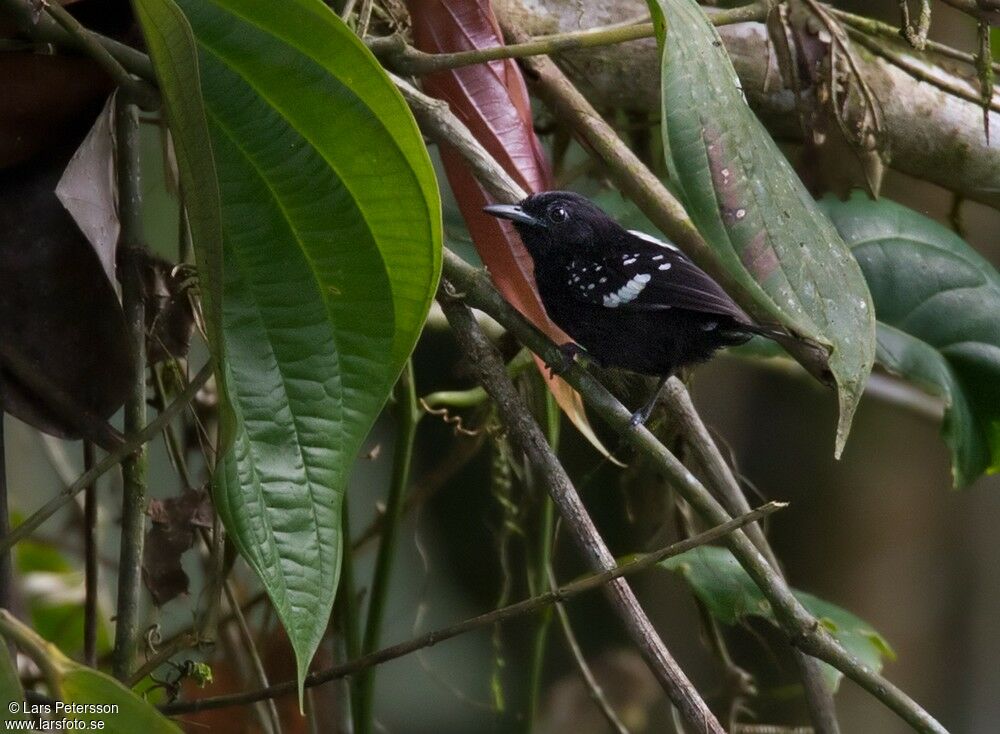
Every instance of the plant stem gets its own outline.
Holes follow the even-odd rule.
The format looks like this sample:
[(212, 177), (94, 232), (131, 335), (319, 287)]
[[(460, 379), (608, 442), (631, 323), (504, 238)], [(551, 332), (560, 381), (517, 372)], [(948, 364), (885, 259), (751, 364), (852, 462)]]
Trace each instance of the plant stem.
[[(827, 10), (844, 25), (852, 27), (871, 36), (877, 36), (891, 42), (896, 42), (900, 41), (899, 28), (872, 18), (857, 15), (835, 7), (828, 7)], [(974, 55), (930, 39), (924, 39), (924, 50), (973, 66), (976, 66), (976, 59)], [(1000, 63), (993, 63), (994, 70), (1000, 74)]]
[(4, 537), (0, 539), (0, 552), (5, 552), (15, 544), (24, 539), (66, 504), (72, 501), (73, 497), (137, 449), (157, 436), (160, 430), (187, 407), (198, 391), (212, 375), (212, 361), (205, 364), (196, 376), (174, 402), (136, 434), (130, 435), (120, 447), (103, 458), (89, 471), (84, 472), (76, 481), (54, 497)]
[(426, 53), (406, 44), (401, 36), (392, 36), (374, 40), (368, 44), (373, 52), (396, 72), (408, 76), (420, 76), (440, 71), (499, 60), (562, 52), (617, 44), (656, 36), (652, 22), (621, 25), (536, 38), (522, 43), (439, 54)]
[[(349, 511), (349, 498), (346, 494), (341, 507), (342, 533), (342, 564), (339, 590), (336, 598), (334, 619), (338, 620), (343, 640), (343, 651), (349, 661), (361, 656), (358, 605), (354, 571), (354, 549), (352, 538)], [(359, 681), (355, 678), (348, 683), (345, 701), (350, 712), (343, 717), (345, 722), (349, 722), (351, 727), (349, 734), (354, 734), (358, 727)]]
[[(529, 571), (529, 590), (532, 595), (536, 595), (549, 586), (549, 575), (552, 562), (553, 545), (555, 529), (555, 508), (552, 498), (546, 493), (541, 496), (540, 514)], [(537, 718), (543, 683), (545, 657), (552, 618), (552, 608), (547, 608), (538, 615), (533, 636), (527, 716), (525, 717), (526, 731), (531, 731)], [(560, 410), (551, 392), (545, 389), (545, 431), (546, 439), (553, 452), (558, 452), (560, 421)], [(528, 478), (534, 483), (535, 477), (533, 473)]]
[[(653, 22), (629, 22), (602, 27), (538, 37), (512, 44), (448, 53), (430, 54), (409, 46), (400, 35), (368, 40), (369, 48), (388, 66), (398, 73), (408, 76), (419, 76), (441, 71), (499, 60), (544, 55), (550, 56), (565, 52), (618, 44), (656, 37)], [(715, 13), (709, 17), (716, 26), (752, 21), (763, 21), (767, 11), (766, 3), (757, 2)]]
[[(385, 613), (398, 533), (410, 474), (415, 435), (420, 416), (414, 379), (412, 361), (408, 361), (400, 377), (395, 390), (397, 430), (392, 474), (374, 573), (362, 647), (362, 654), (370, 653), (378, 648)], [(374, 670), (370, 669), (358, 679), (356, 734), (370, 734), (374, 724)]]
[[(142, 242), (142, 198), (140, 171), (138, 111), (124, 95), (118, 95), (115, 115), (117, 144), (117, 177), (122, 245), (119, 250), (123, 308), (127, 324), (133, 361), (134, 381), (124, 406), (124, 428), (126, 435), (138, 432), (146, 422), (145, 308), (140, 258), (136, 257)], [(122, 522), (115, 639), (112, 666), (115, 677), (123, 681), (129, 680), (139, 639), (139, 610), (141, 587), (141, 570), (145, 529), (146, 478), (147, 464), (146, 447), (142, 444), (122, 461), (123, 494), (122, 507)]]
[[(904, 692), (845, 650), (817, 619), (810, 614), (792, 594), (785, 582), (744, 532), (740, 531), (726, 538), (726, 543), (737, 559), (771, 603), (780, 626), (793, 644), (805, 652), (834, 666), (895, 712), (917, 731), (945, 734), (947, 730)], [(663, 446), (647, 428), (631, 426), (631, 413), (594, 377), (577, 365), (572, 363), (562, 376), (581, 394), (586, 403), (635, 449), (651, 459), (678, 492), (707, 523), (717, 525), (730, 517), (724, 508), (674, 455)], [(494, 288), (485, 272), (477, 270), (446, 249), (444, 274), (463, 295), (469, 305), (485, 312), (497, 320), (525, 345), (550, 364), (559, 364), (562, 357), (558, 347), (522, 315), (510, 306)]]
[[(455, 298), (456, 291), (447, 280), (442, 280), (439, 302), (474, 373), (494, 399), (498, 412), (515, 444), (524, 452), (528, 460), (543, 476), (560, 514), (592, 569), (602, 571), (615, 567), (614, 559), (598, 532), (564, 469), (552, 452), (536, 422), (532, 419), (524, 401), (505, 372), (498, 352), (485, 336), (466, 305)], [(720, 734), (724, 731), (714, 715), (665, 647), (643, 611), (627, 582), (617, 579), (607, 585), (606, 592), (617, 615), (671, 701), (680, 709), (686, 721), (703, 731)]]
[[(84, 661), (88, 666), (96, 667), (97, 663), (96, 647), (97, 643), (99, 567), (97, 532), (98, 506), (96, 481), (85, 487), (84, 504), (84, 540), (85, 574), (84, 631)], [(91, 441), (83, 441), (83, 462), (84, 472), (90, 471), (94, 467), (95, 457), (95, 447)]]
[[(223, 584), (224, 592), (231, 611), (234, 616), (243, 644), (243, 651), (249, 656), (252, 666), (253, 673), (256, 677), (258, 685), (266, 688), (270, 685), (264, 665), (233, 588), (230, 580), (226, 579)], [(280, 734), (282, 730), (280, 718), (273, 698), (265, 702), (264, 708), (266, 713), (265, 720), (270, 726), (270, 731), (274, 734)]]
[[(594, 677), (575, 635), (567, 612), (563, 603), (557, 601), (554, 606), (563, 634), (564, 639), (571, 653), (578, 671), (591, 698), (616, 734), (629, 734), (628, 730), (621, 721), (608, 700), (601, 687)], [(550, 565), (548, 571), (550, 588), (557, 589), (554, 573)]]
[[(981, 93), (975, 85), (965, 83), (960, 77), (933, 73), (938, 69), (925, 67), (919, 58), (915, 58), (912, 54), (887, 44), (881, 44), (875, 39), (852, 26), (845, 26), (850, 38), (873, 54), (882, 58), (901, 69), (914, 78), (931, 85), (959, 99), (979, 105), (983, 102)], [(990, 110), (1000, 112), (1000, 102), (990, 101), (988, 105)]]
[[(518, 616), (534, 612), (557, 601), (564, 602), (586, 592), (603, 586), (616, 579), (646, 570), (666, 559), (722, 538), (748, 523), (756, 521), (786, 507), (787, 503), (769, 502), (750, 513), (692, 537), (647, 554), (635, 555), (629, 561), (602, 572), (590, 575), (559, 588), (431, 632), (336, 666), (309, 674), (305, 681), (305, 687), (313, 687), (351, 675), (474, 630), (482, 629)], [(160, 708), (165, 714), (173, 715), (242, 705), (266, 698), (289, 695), (297, 692), (297, 680), (288, 680), (265, 689), (168, 704)]]

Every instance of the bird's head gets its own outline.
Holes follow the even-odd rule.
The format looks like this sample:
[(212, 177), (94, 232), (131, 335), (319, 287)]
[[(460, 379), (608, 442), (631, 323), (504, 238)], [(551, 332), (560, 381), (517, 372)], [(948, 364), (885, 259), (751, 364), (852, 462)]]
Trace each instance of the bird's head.
[(566, 191), (549, 191), (530, 195), (516, 205), (494, 205), (485, 207), (484, 211), (499, 218), (510, 220), (517, 229), (527, 249), (536, 260), (558, 254), (571, 254), (587, 248), (599, 248), (614, 240), (621, 227), (596, 205), (581, 195)]

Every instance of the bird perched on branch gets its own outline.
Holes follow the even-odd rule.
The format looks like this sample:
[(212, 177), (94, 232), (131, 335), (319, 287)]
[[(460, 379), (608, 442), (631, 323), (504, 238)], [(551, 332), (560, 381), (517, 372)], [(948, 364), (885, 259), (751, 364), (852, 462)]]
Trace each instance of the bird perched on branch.
[(538, 291), (549, 317), (577, 343), (561, 346), (568, 359), (583, 350), (600, 364), (662, 378), (651, 401), (633, 416), (633, 426), (646, 421), (667, 378), (683, 367), (708, 360), (718, 348), (742, 344), (756, 334), (779, 340), (790, 338), (785, 332), (755, 323), (710, 276), (700, 269), (677, 246), (637, 231), (624, 229), (593, 202), (574, 192), (552, 191), (531, 195), (516, 205), (495, 205), (484, 207), (488, 214), (512, 221), (532, 258)]

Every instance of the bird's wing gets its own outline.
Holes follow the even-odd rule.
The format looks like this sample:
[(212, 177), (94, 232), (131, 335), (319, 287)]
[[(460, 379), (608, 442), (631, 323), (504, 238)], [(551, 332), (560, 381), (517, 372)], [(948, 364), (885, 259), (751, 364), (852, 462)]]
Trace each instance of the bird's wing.
[(580, 278), (572, 284), (578, 297), (585, 301), (606, 307), (627, 310), (655, 311), (675, 308), (731, 317), (736, 321), (749, 324), (753, 321), (712, 278), (698, 267), (675, 246), (637, 231), (629, 231), (620, 253), (608, 258), (598, 265), (580, 262), (572, 264), (570, 280)]

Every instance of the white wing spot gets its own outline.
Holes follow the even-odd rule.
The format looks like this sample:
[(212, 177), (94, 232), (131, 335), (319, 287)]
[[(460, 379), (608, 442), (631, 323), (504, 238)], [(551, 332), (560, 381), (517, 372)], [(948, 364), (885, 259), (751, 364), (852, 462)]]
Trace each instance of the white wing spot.
[(613, 293), (603, 297), (602, 302), (605, 307), (614, 308), (622, 304), (631, 302), (637, 298), (651, 278), (651, 275), (645, 273), (636, 275), (629, 279), (626, 284)]
[(635, 263), (637, 259), (636, 257), (630, 257), (632, 258), (624, 259), (623, 262), (624, 265), (629, 265)]
[(671, 263), (666, 263), (659, 266), (657, 270), (664, 271), (668, 270), (672, 267)]
[(608, 278), (606, 277), (601, 277), (598, 282), (602, 284), (607, 282)]
[(662, 255), (654, 255), (656, 256), (652, 256), (651, 260), (656, 261), (662, 260), (665, 257)]
[(636, 230), (628, 230), (629, 233), (636, 237), (645, 241), (676, 252), (680, 252), (679, 248), (672, 244), (661, 240), (643, 232)]

